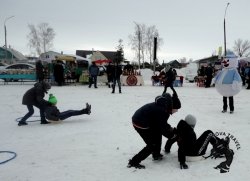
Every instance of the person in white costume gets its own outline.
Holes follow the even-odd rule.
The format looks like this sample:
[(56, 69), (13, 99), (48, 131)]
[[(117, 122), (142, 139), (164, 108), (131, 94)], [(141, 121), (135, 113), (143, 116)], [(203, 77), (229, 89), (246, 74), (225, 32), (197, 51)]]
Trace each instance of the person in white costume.
[(229, 103), (230, 113), (231, 115), (234, 111), (234, 100), (233, 96), (239, 93), (241, 89), (242, 85), (242, 80), (239, 73), (238, 72), (237, 68), (238, 66), (238, 62), (237, 57), (233, 54), (231, 53), (223, 58), (222, 62), (223, 68), (215, 77), (214, 79), (215, 85), (216, 90), (223, 96), (223, 108), (222, 113), (228, 112), (227, 111), (228, 106), (227, 102), (227, 98), (229, 98)]

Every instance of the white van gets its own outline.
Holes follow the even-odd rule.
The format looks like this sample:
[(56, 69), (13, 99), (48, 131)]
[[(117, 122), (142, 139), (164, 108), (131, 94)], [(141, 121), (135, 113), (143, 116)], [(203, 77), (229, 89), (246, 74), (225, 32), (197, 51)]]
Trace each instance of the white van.
[(194, 82), (196, 77), (197, 77), (198, 65), (197, 63), (189, 63), (186, 68), (185, 73), (185, 79), (189, 81), (190, 82)]

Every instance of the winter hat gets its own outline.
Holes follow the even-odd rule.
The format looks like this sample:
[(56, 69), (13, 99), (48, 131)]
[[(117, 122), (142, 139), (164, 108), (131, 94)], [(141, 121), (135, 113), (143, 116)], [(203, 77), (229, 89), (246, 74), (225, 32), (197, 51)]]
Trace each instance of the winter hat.
[(192, 115), (190, 114), (185, 117), (185, 122), (189, 125), (194, 128), (196, 124), (196, 118)]
[(53, 94), (49, 94), (49, 97), (48, 102), (49, 102), (54, 105), (57, 103), (57, 99), (56, 98)]
[(172, 110), (173, 106), (173, 103), (171, 95), (168, 93), (164, 93), (163, 95), (159, 96), (158, 95), (155, 99), (156, 106), (157, 105), (164, 107), (168, 110)]

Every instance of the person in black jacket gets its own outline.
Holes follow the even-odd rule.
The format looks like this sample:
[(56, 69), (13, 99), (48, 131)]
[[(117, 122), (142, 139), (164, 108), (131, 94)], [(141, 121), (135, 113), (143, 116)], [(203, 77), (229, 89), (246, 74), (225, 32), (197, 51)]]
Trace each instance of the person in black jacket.
[(64, 75), (64, 69), (63, 62), (58, 60), (56, 64), (55, 63), (53, 68), (54, 74), (55, 82), (57, 82), (58, 86), (62, 86), (65, 82)]
[(89, 70), (89, 87), (90, 89), (93, 83), (94, 85), (95, 86), (93, 87), (98, 88), (97, 85), (97, 77), (99, 74), (99, 69), (95, 62), (92, 62), (92, 65), (90, 66), (88, 70)]
[(143, 106), (136, 111), (132, 117), (132, 123), (134, 128), (138, 133), (146, 144), (146, 147), (145, 147), (129, 161), (127, 168), (133, 167), (138, 168), (145, 168), (145, 166), (140, 164), (141, 161), (145, 159), (151, 154), (152, 154), (154, 160), (161, 160), (163, 156), (160, 154), (161, 146), (162, 135), (168, 138), (173, 138), (175, 135), (174, 130), (167, 122), (169, 116), (177, 111), (181, 106), (180, 99), (179, 101), (176, 91), (172, 96), (168, 93), (156, 97), (155, 102), (149, 103)]
[(60, 112), (56, 105), (57, 104), (57, 100), (56, 98), (52, 93), (51, 95), (50, 93), (48, 102), (52, 103), (51, 104), (51, 105), (46, 106), (45, 111), (45, 115), (47, 120), (51, 122), (64, 120), (70, 117), (75, 116), (81, 115), (84, 114), (88, 114), (88, 116), (91, 112), (91, 104), (90, 106), (87, 102), (86, 104), (86, 108), (79, 110), (69, 110), (62, 112)]
[(40, 82), (44, 80), (44, 67), (41, 61), (42, 60), (38, 60), (36, 63), (36, 79)]
[(111, 88), (112, 80), (113, 82), (112, 73), (113, 67), (114, 65), (110, 62), (107, 67), (106, 70), (107, 75), (108, 87)]
[(41, 124), (48, 124), (47, 120), (45, 119), (44, 108), (51, 103), (47, 102), (49, 101), (44, 100), (45, 94), (51, 87), (51, 86), (49, 83), (45, 82), (39, 82), (35, 84), (33, 88), (29, 89), (24, 95), (23, 97), (22, 104), (27, 106), (28, 112), (18, 123), (18, 126), (28, 125), (27, 124), (26, 120), (31, 116), (33, 115), (34, 111), (34, 110), (33, 106), (37, 107), (40, 110)]
[(117, 64), (113, 67), (112, 72), (112, 80), (113, 78), (112, 82), (113, 80), (112, 89), (112, 93), (115, 93), (115, 89), (116, 83), (117, 82), (119, 89), (119, 93), (121, 93), (121, 84), (120, 77), (122, 73), (122, 69), (120, 65)]
[(173, 87), (173, 84), (176, 78), (176, 77), (173, 71), (171, 66), (169, 65), (168, 64), (165, 68), (165, 72), (164, 85), (164, 89), (163, 94), (166, 93), (168, 87), (170, 87), (173, 92), (175, 91)]
[(216, 158), (216, 157), (220, 157), (221, 155), (225, 154), (227, 158), (227, 162), (226, 163), (228, 168), (228, 170), (233, 158), (233, 154), (232, 150), (229, 149), (229, 138), (226, 140), (221, 139), (215, 136), (215, 134), (210, 130), (205, 131), (197, 140), (196, 134), (194, 130), (194, 128), (196, 124), (196, 118), (192, 115), (187, 115), (184, 120), (180, 120), (177, 126), (177, 137), (168, 140), (166, 145), (165, 148), (169, 152), (172, 145), (176, 140), (179, 146), (178, 151), (178, 159), (180, 163), (180, 168), (182, 169), (186, 169), (189, 167), (186, 163), (186, 156), (203, 156), (206, 152), (209, 142), (213, 147), (212, 156)]

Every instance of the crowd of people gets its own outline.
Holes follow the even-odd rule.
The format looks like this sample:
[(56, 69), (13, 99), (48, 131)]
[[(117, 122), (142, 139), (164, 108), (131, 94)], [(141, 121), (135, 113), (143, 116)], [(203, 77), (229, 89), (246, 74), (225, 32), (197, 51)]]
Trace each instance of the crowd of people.
[[(222, 139), (216, 136), (211, 130), (206, 130), (198, 139), (194, 130), (197, 121), (195, 116), (189, 113), (185, 118), (180, 120), (176, 127), (172, 127), (168, 122), (168, 119), (181, 108), (181, 101), (176, 91), (173, 86), (173, 82), (176, 76), (176, 72), (169, 66), (166, 66), (164, 80), (164, 89), (162, 95), (157, 96), (154, 101), (146, 104), (136, 110), (132, 117), (132, 123), (133, 127), (146, 144), (146, 146), (129, 160), (127, 167), (130, 168), (132, 167), (142, 169), (146, 167), (140, 163), (152, 154), (153, 160), (162, 160), (163, 156), (161, 153), (162, 139), (162, 135), (168, 139), (165, 145), (165, 152), (169, 153), (173, 144), (177, 141), (178, 147), (178, 159), (181, 169), (189, 169), (186, 160), (186, 156), (204, 156), (210, 143), (213, 147), (209, 156), (215, 158), (220, 157), (224, 157), (227, 159), (216, 167), (222, 173), (228, 172), (233, 159), (234, 152), (229, 147), (229, 138)], [(61, 112), (57, 107), (57, 99), (54, 95), (50, 94), (49, 99), (45, 100), (45, 96), (52, 87), (49, 83), (44, 81), (42, 76), (37, 76), (38, 82), (24, 94), (22, 104), (27, 106), (28, 112), (18, 123), (18, 126), (23, 126), (27, 125), (27, 119), (33, 115), (34, 111), (34, 106), (38, 108), (40, 112), (41, 124), (48, 124), (51, 122), (64, 120), (72, 116), (77, 116), (91, 113), (91, 105), (87, 103), (85, 108), (78, 110), (69, 110)], [(117, 63), (110, 63), (107, 67), (107, 72), (108, 86), (112, 89), (112, 93), (115, 93), (116, 82), (118, 85), (119, 93), (121, 93), (121, 86), (120, 77), (122, 73), (122, 67)], [(89, 68), (89, 89), (94, 83), (94, 87), (97, 88), (97, 77), (100, 71), (94, 61)], [(213, 76), (212, 66), (210, 65), (204, 70), (200, 70), (199, 74), (207, 76), (207, 82), (206, 87), (210, 86)], [(225, 63), (224, 68), (221, 72), (228, 71), (229, 64), (228, 61), (224, 60)], [(55, 71), (60, 66), (60, 62), (53, 67)], [(37, 70), (42, 70), (41, 66), (38, 61), (37, 66)], [(223, 113), (225, 112), (225, 101), (223, 96)], [(169, 86), (172, 91), (172, 95), (166, 91)], [(231, 106), (232, 102), (230, 102), (230, 114), (232, 110)], [(218, 72), (216, 79), (220, 76), (220, 72)], [(240, 77), (238, 78), (240, 83), (241, 83)], [(226, 73), (222, 73), (224, 77)], [(58, 82), (58, 79), (54, 79)], [(249, 76), (249, 71), (247, 76)], [(226, 98), (227, 96), (223, 94)]]

